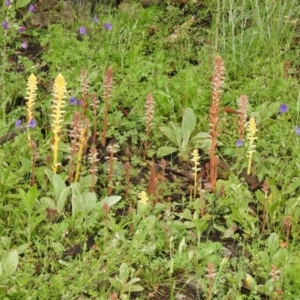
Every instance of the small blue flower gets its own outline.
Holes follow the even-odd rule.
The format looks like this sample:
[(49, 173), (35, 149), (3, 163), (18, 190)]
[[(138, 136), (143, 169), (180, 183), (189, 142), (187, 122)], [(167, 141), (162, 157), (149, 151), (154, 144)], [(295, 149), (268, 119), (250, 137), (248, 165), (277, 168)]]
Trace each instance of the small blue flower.
[(279, 109), (279, 113), (282, 114), (287, 112), (288, 110), (288, 105), (286, 104), (281, 104)]
[(243, 145), (243, 141), (241, 140), (237, 140), (236, 142), (236, 146), (239, 147), (241, 147)]
[(82, 100), (78, 100), (77, 102), (77, 106), (82, 106)]
[(295, 129), (295, 133), (298, 135), (300, 135), (300, 126), (296, 126)]
[(80, 26), (79, 30), (79, 34), (82, 35), (86, 34), (86, 30), (85, 27), (81, 26)]
[(15, 127), (19, 128), (21, 126), (22, 122), (19, 118), (17, 121), (16, 119), (15, 126)]
[(2, 26), (4, 30), (7, 30), (8, 28), (8, 21), (4, 20), (3, 22), (2, 20)]
[(37, 10), (36, 9), (34, 4), (30, 4), (29, 7), (28, 11), (32, 13), (33, 13)]
[(112, 23), (105, 23), (104, 26), (105, 29), (110, 31), (110, 29), (111, 31), (113, 27)]
[(35, 119), (31, 119), (28, 123), (28, 126), (33, 129), (34, 127), (35, 129), (36, 123)]
[(72, 96), (69, 101), (70, 103), (70, 105), (74, 106), (77, 102), (77, 100), (75, 96)]
[(6, 0), (5, 2), (5, 6), (10, 6), (11, 4), (11, 0)]
[(95, 23), (100, 23), (100, 21), (98, 17), (96, 15), (95, 17), (94, 15), (93, 20)]

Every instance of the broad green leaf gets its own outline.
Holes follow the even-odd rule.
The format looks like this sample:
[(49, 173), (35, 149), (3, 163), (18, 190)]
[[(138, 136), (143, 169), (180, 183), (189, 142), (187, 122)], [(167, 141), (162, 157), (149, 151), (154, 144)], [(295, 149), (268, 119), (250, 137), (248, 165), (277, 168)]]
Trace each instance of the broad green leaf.
[(114, 278), (109, 278), (109, 281), (113, 288), (114, 287), (116, 290), (121, 291), (123, 288), (123, 283), (122, 283), (118, 280)]
[(110, 197), (106, 197), (106, 198), (101, 200), (99, 204), (102, 208), (104, 204), (107, 203), (109, 207), (117, 203), (121, 200), (121, 196), (108, 196)]
[(53, 171), (47, 168), (45, 168), (44, 171), (49, 180), (52, 185), (53, 185), (53, 178), (55, 174)]
[(170, 122), (170, 124), (173, 129), (174, 134), (176, 139), (176, 146), (180, 147), (182, 143), (183, 136), (184, 132), (183, 134), (183, 129), (179, 127), (172, 122)]
[(183, 132), (183, 136), (181, 146), (180, 144), (181, 150), (179, 151), (185, 152), (189, 151), (188, 150), (190, 135), (191, 132), (188, 130), (184, 131)]
[(92, 175), (86, 175), (88, 176), (80, 177), (79, 183), (80, 187), (81, 190), (84, 190), (91, 187), (92, 181)]
[(68, 187), (65, 188), (60, 194), (57, 201), (57, 208), (60, 212), (64, 211), (65, 203), (69, 194), (71, 189), (69, 185)]
[(162, 146), (164, 147), (160, 147), (157, 152), (157, 157), (161, 157), (169, 155), (179, 150), (178, 149), (178, 148), (167, 146)]
[(22, 8), (28, 5), (31, 1), (32, 0), (17, 0), (16, 3), (15, 8), (18, 9)]
[(63, 179), (60, 175), (54, 174), (53, 179), (53, 184), (55, 196), (56, 200), (58, 198), (60, 194), (66, 187), (65, 181)]
[(192, 133), (196, 126), (196, 118), (194, 113), (192, 109), (190, 108), (186, 108), (184, 112), (182, 123), (182, 126), (183, 132), (188, 131), (191, 133)]
[(166, 126), (163, 126), (159, 127), (160, 131), (172, 142), (175, 144), (177, 144), (176, 136), (174, 131), (170, 128)]
[(81, 212), (82, 212), (84, 208), (83, 207), (83, 201), (82, 196), (79, 189), (78, 184), (79, 183), (73, 183), (71, 184), (72, 194), (71, 200), (72, 204), (72, 212), (73, 218), (75, 217), (76, 213)]
[(267, 245), (268, 243), (268, 248), (270, 255), (270, 257), (273, 257), (275, 253), (278, 248), (279, 244), (279, 238), (277, 234), (273, 232), (273, 234), (272, 232), (268, 238)]
[(134, 286), (130, 286), (130, 292), (140, 292), (144, 290), (144, 288), (142, 286), (138, 285), (132, 285)]
[(83, 206), (83, 210), (85, 214), (87, 214), (92, 211), (95, 207), (95, 206), (97, 199), (96, 194), (93, 192), (88, 191), (90, 190), (86, 190), (82, 195)]
[(40, 200), (40, 205), (43, 206), (41, 207), (45, 209), (47, 208), (56, 209), (56, 205), (52, 198), (48, 197), (42, 197)]
[(19, 255), (22, 254), (24, 254), (26, 250), (30, 247), (30, 245), (28, 242), (27, 244), (23, 244), (21, 245), (16, 249)]
[(10, 277), (11, 276), (16, 272), (18, 264), (18, 254), (17, 250), (12, 250), (3, 257), (1, 262), (3, 275), (4, 273), (6, 277)]
[(196, 134), (192, 139), (192, 140), (203, 139), (210, 139), (211, 141), (211, 135), (209, 133), (205, 132), (200, 132)]
[(129, 266), (127, 265), (129, 264), (123, 263), (122, 263), (119, 270), (119, 278), (121, 282), (125, 285), (127, 282), (131, 271)]

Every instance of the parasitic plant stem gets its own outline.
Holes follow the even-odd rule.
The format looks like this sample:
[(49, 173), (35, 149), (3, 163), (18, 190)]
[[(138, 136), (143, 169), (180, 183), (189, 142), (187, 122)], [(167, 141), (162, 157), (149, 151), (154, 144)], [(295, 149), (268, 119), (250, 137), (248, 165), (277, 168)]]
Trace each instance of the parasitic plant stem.
[(52, 131), (54, 135), (53, 146), (52, 144), (53, 152), (53, 166), (52, 168), (54, 173), (57, 173), (57, 169), (59, 164), (58, 161), (59, 143), (61, 138), (60, 137), (62, 126), (64, 111), (65, 104), (66, 90), (66, 82), (64, 78), (61, 74), (58, 74), (54, 82), (53, 89), (53, 95), (54, 97), (52, 101), (52, 108), (51, 106), (52, 111), (51, 116), (53, 119), (51, 126), (52, 126)]
[(215, 192), (216, 187), (217, 173), (217, 166), (218, 158), (215, 154), (216, 149), (217, 145), (218, 125), (219, 119), (219, 114), (220, 96), (222, 91), (222, 87), (224, 82), (224, 74), (225, 70), (224, 63), (223, 59), (218, 55), (215, 60), (214, 67), (214, 72), (211, 80), (212, 84), (212, 99), (211, 103), (209, 116), (210, 124), (210, 133), (212, 141), (210, 152), (210, 179), (212, 191)]

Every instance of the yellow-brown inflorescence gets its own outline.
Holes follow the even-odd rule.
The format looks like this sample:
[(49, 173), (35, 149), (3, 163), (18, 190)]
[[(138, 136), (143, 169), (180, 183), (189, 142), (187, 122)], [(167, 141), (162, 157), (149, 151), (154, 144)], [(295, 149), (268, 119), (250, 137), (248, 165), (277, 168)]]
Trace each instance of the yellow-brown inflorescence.
[(247, 174), (249, 175), (251, 171), (251, 166), (253, 154), (255, 151), (255, 141), (257, 138), (255, 135), (257, 131), (255, 119), (252, 117), (251, 116), (247, 130), (248, 131), (247, 136), (248, 141), (249, 145), (248, 156), (248, 165)]
[(36, 98), (37, 83), (37, 79), (35, 75), (33, 74), (31, 74), (28, 79), (27, 84), (27, 96), (24, 98), (28, 101), (26, 102), (27, 110), (27, 122), (28, 122), (33, 119), (34, 119), (34, 106)]
[(53, 95), (54, 97), (52, 101), (52, 112), (51, 116), (53, 119), (52, 124), (51, 124), (54, 137), (52, 148), (53, 148), (53, 172), (57, 174), (58, 160), (58, 154), (60, 138), (60, 134), (62, 127), (61, 125), (63, 121), (63, 116), (65, 112), (64, 109), (65, 105), (66, 89), (66, 82), (64, 78), (61, 74), (58, 74), (54, 82), (53, 89)]
[(80, 125), (80, 134), (78, 142), (79, 145), (78, 150), (77, 156), (76, 169), (74, 181), (77, 182), (79, 179), (81, 168), (81, 163), (84, 152), (86, 146), (88, 133), (88, 129), (89, 123), (87, 117)]
[(197, 183), (198, 179), (197, 176), (197, 172), (201, 169), (197, 167), (201, 164), (199, 163), (200, 157), (197, 149), (194, 149), (192, 153), (192, 157), (191, 160), (194, 164), (193, 170), (194, 172), (194, 198), (196, 198), (197, 188)]
[[(28, 79), (27, 84), (27, 89), (26, 87), (27, 92), (27, 96), (24, 98), (27, 100), (26, 104), (27, 108), (27, 123), (29, 126), (30, 122), (30, 121), (34, 120), (34, 108), (36, 97), (37, 83), (37, 79), (35, 75), (33, 74), (31, 74)], [(30, 148), (31, 146), (31, 139), (29, 131), (28, 132), (28, 142)]]

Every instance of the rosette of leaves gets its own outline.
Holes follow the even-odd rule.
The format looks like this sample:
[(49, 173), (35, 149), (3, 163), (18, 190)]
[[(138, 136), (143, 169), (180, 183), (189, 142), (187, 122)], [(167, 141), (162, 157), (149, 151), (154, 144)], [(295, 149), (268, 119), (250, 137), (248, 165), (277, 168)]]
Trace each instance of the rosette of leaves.
[(163, 146), (158, 149), (157, 154), (158, 157), (162, 157), (178, 152), (178, 155), (182, 161), (188, 161), (191, 150), (196, 149), (200, 149), (206, 152), (210, 149), (211, 145), (211, 136), (206, 132), (200, 132), (193, 136), (194, 131), (196, 126), (196, 116), (191, 108), (186, 108), (184, 112), (181, 126), (176, 125), (174, 122), (170, 122), (168, 126), (161, 126), (160, 129), (163, 134), (169, 139), (171, 145)]

